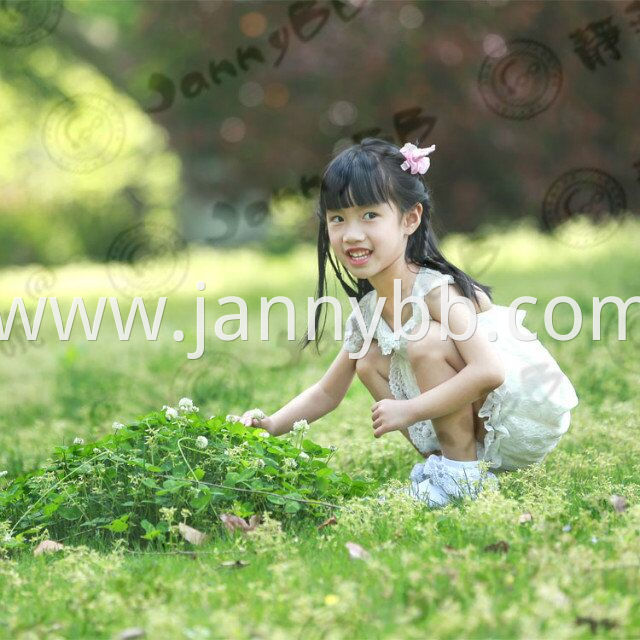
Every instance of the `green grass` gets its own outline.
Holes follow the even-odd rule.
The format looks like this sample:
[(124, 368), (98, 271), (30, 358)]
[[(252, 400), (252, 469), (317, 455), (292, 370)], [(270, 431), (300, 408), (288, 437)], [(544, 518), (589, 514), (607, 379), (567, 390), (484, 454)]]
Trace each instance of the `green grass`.
[[(493, 287), (497, 304), (506, 304), (520, 295), (538, 296), (538, 305), (527, 307), (526, 326), (537, 333), (575, 385), (579, 400), (569, 431), (542, 464), (502, 475), (499, 493), (485, 494), (476, 501), (432, 511), (387, 490), (403, 484), (418, 455), (398, 432), (375, 441), (370, 426), (371, 396), (357, 380), (338, 409), (311, 425), (310, 438), (324, 446), (339, 446), (330, 465), (351, 475), (361, 474), (379, 482), (388, 499), (382, 504), (374, 498), (351, 499), (336, 513), (338, 525), (283, 533), (275, 523), (254, 536), (222, 536), (191, 555), (141, 554), (68, 543), (67, 551), (37, 558), (28, 553), (0, 559), (0, 638), (114, 638), (127, 627), (143, 627), (148, 638), (574, 638), (639, 636), (640, 478), (638, 333), (629, 333), (629, 342), (616, 344), (608, 332), (599, 343), (591, 340), (592, 297), (637, 295), (639, 223), (630, 221), (605, 242), (590, 249), (574, 250), (525, 228), (497, 231), (485, 243), (500, 249), (483, 274), (469, 273)], [(0, 405), (0, 470), (9, 470), (9, 477), (43, 463), (54, 446), (80, 436), (88, 440), (105, 436), (114, 420), (127, 421), (189, 395), (205, 415), (234, 413), (258, 406), (271, 413), (320, 377), (340, 347), (327, 341), (319, 358), (310, 347), (295, 361), (284, 343), (261, 343), (258, 338), (259, 296), (288, 295), (302, 311), (315, 286), (313, 250), (302, 249), (286, 259), (266, 258), (248, 251), (234, 253), (194, 252), (183, 288), (169, 297), (159, 341), (147, 343), (139, 326), (130, 342), (119, 342), (106, 319), (97, 342), (87, 342), (76, 329), (68, 343), (55, 341), (53, 322), (45, 322), (43, 347), (26, 346), (11, 357), (4, 353)], [(196, 281), (207, 281), (208, 327), (221, 314), (234, 312), (217, 306), (217, 297), (240, 295), (249, 303), (249, 342), (222, 343), (211, 334), (204, 359), (188, 362), (186, 352), (192, 350)], [(58, 295), (64, 310), (64, 297), (114, 295), (102, 265), (88, 265), (59, 271), (54, 288), (42, 295)], [(583, 312), (583, 332), (572, 341), (558, 342), (546, 335), (543, 323), (544, 304), (559, 294), (577, 299)], [(12, 296), (21, 295), (35, 268), (0, 272), (2, 320)], [(458, 264), (483, 264), (463, 237), (452, 237), (444, 246), (445, 254)], [(573, 321), (566, 304), (553, 313), (556, 330), (568, 333)], [(357, 542), (372, 554), (369, 560), (351, 559), (344, 543)], [(619, 514), (608, 500), (613, 493), (626, 497), (629, 507)], [(284, 325), (285, 312), (273, 310), (274, 337)], [(176, 344), (170, 337), (175, 328), (185, 329), (185, 342)], [(222, 562), (242, 559), (247, 565), (231, 569)], [(602, 315), (605, 328), (614, 314), (608, 307)], [(523, 512), (532, 513), (532, 522), (518, 523)], [(297, 337), (301, 335), (305, 313), (299, 313)], [(632, 306), (628, 326), (638, 326)], [(507, 542), (493, 552), (487, 546)]]

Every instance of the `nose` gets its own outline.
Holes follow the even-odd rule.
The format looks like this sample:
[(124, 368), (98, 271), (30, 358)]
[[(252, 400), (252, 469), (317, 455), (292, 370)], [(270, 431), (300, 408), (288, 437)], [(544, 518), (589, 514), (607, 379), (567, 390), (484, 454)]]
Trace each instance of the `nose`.
[(343, 240), (346, 244), (360, 242), (364, 239), (364, 234), (359, 224), (356, 222), (347, 225), (343, 235)]

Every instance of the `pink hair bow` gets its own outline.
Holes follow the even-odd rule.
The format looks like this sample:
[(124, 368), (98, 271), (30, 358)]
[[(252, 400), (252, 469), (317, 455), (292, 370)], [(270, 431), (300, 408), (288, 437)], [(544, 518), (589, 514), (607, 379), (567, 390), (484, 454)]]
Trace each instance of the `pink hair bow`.
[(419, 148), (411, 143), (406, 143), (400, 150), (406, 159), (400, 167), (404, 170), (411, 169), (411, 174), (421, 173), (422, 174), (426, 173), (430, 166), (430, 160), (427, 156), (436, 149), (436, 144), (426, 148)]

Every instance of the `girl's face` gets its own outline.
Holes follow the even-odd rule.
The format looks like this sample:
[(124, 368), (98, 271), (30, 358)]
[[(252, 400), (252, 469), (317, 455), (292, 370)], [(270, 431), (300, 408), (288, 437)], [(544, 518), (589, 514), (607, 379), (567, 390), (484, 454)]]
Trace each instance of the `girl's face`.
[(401, 217), (395, 205), (385, 202), (379, 204), (335, 210), (327, 210), (326, 217), (329, 240), (337, 259), (357, 278), (366, 279), (378, 273), (400, 258), (404, 256), (408, 237), (418, 227), (423, 206), (419, 203), (411, 210)]

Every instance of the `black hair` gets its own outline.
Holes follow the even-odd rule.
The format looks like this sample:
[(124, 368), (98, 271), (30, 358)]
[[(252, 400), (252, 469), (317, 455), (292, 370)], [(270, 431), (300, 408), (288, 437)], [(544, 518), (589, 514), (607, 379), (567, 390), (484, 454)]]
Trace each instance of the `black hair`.
[[(339, 153), (328, 165), (323, 173), (316, 212), (319, 222), (317, 245), (318, 275), (316, 299), (326, 295), (326, 263), (328, 259), (346, 294), (359, 300), (374, 287), (367, 279), (354, 279), (331, 254), (326, 215), (327, 210), (337, 210), (357, 206), (375, 205), (385, 202), (395, 204), (402, 215), (420, 202), (423, 210), (419, 226), (408, 238), (405, 255), (407, 261), (451, 275), (466, 297), (478, 301), (475, 284), (491, 298), (491, 287), (479, 283), (445, 259), (439, 250), (436, 235), (432, 226), (433, 208), (432, 199), (423, 174), (414, 174), (400, 168), (405, 159), (398, 146), (383, 139), (369, 137)], [(315, 322), (317, 328), (325, 303), (315, 309)], [(299, 343), (303, 349), (310, 343), (308, 331)], [(326, 312), (324, 322), (316, 338), (316, 351), (326, 323)]]

